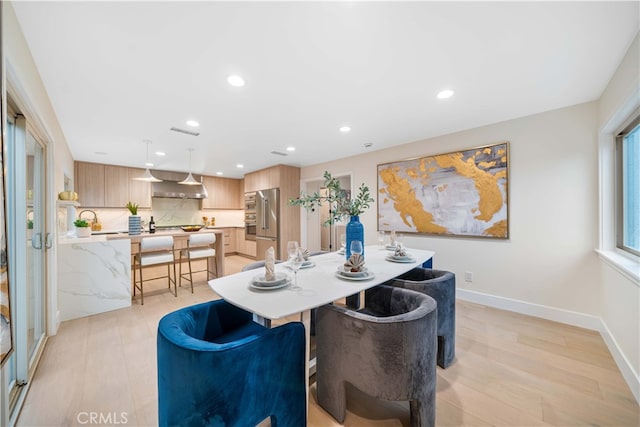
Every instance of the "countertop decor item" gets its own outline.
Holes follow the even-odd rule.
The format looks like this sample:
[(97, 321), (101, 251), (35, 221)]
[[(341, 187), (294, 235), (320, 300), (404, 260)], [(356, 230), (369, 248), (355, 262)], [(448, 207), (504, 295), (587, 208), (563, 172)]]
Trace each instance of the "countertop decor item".
[(180, 227), (183, 231), (188, 232), (194, 232), (198, 231), (203, 227), (200, 225), (189, 225), (187, 226), (182, 226)]
[(141, 234), (141, 218), (137, 214), (138, 208), (138, 204), (129, 201), (126, 206), (128, 210), (129, 210), (131, 214), (128, 219), (128, 235), (137, 235)]
[(60, 200), (73, 201), (77, 201), (78, 199), (78, 195), (76, 192), (70, 191), (64, 191), (59, 193), (58, 198)]
[(125, 207), (130, 211), (131, 215), (137, 215), (138, 208), (138, 204), (134, 203), (133, 204), (130, 200)]
[(89, 222), (83, 219), (78, 219), (74, 221), (74, 224), (77, 238), (78, 237), (87, 237), (91, 236), (91, 230)]

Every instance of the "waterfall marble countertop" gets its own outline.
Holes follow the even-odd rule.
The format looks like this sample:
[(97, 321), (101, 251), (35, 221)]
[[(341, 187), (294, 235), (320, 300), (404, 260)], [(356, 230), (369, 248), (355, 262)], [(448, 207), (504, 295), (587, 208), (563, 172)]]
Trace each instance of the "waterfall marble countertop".
[(58, 254), (58, 291), (60, 315), (60, 320), (64, 321), (131, 306), (131, 243), (127, 240), (107, 240), (105, 236), (92, 236), (85, 238), (69, 238), (59, 239)]

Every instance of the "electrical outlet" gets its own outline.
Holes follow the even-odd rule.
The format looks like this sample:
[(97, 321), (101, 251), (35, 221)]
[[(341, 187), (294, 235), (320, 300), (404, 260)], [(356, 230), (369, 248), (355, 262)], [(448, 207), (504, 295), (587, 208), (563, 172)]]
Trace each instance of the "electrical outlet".
[(473, 282), (473, 272), (465, 272), (465, 281), (468, 282)]

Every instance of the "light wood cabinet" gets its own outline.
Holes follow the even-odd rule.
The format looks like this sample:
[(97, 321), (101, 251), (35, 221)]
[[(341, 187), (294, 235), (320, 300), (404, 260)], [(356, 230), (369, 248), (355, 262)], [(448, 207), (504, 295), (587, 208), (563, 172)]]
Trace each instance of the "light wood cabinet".
[(255, 241), (250, 240), (246, 240), (246, 237), (244, 228), (235, 228), (236, 238), (236, 251), (238, 254), (248, 256), (254, 258), (256, 257), (256, 250), (257, 246)]
[(74, 168), (75, 190), (78, 194), (78, 201), (82, 207), (105, 207), (105, 165), (101, 164), (82, 162), (75, 162)]
[[(125, 207), (129, 200), (129, 179), (128, 168), (116, 166), (105, 165), (104, 171), (105, 191), (105, 207)], [(136, 203), (140, 202), (134, 201)]]
[(241, 180), (238, 179), (204, 176), (204, 185), (208, 193), (208, 197), (202, 200), (202, 209), (243, 209), (242, 196), (242, 189)]
[(224, 255), (228, 255), (236, 253), (236, 228), (223, 228), (224, 244)]
[(145, 170), (138, 168), (127, 168), (128, 175), (129, 197), (127, 201), (131, 200), (133, 202), (138, 204), (140, 208), (152, 208), (152, 196), (151, 183), (145, 181), (135, 180), (133, 178), (142, 176)]
[(244, 175), (245, 192), (250, 192), (273, 188), (280, 188), (280, 196), (279, 206), (280, 214), (279, 223), (280, 253), (276, 255), (280, 259), (286, 259), (286, 241), (300, 241), (300, 207), (289, 206), (288, 199), (299, 197), (300, 185), (300, 168), (283, 165), (279, 165)]
[(142, 169), (83, 162), (75, 162), (75, 187), (79, 197), (80, 206), (87, 207), (124, 208), (129, 201), (137, 203), (140, 208), (151, 208), (151, 186), (149, 182), (133, 180), (133, 178), (141, 176), (144, 170)]

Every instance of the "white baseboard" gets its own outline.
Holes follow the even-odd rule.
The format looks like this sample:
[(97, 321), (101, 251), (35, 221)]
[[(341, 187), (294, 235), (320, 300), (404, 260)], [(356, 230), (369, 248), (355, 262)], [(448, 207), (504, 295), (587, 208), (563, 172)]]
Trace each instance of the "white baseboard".
[(640, 404), (640, 376), (636, 373), (609, 330), (600, 317), (585, 314), (532, 303), (476, 292), (458, 288), (456, 292), (456, 297), (462, 300), (545, 319), (583, 328), (596, 331), (600, 333), (637, 402)]

